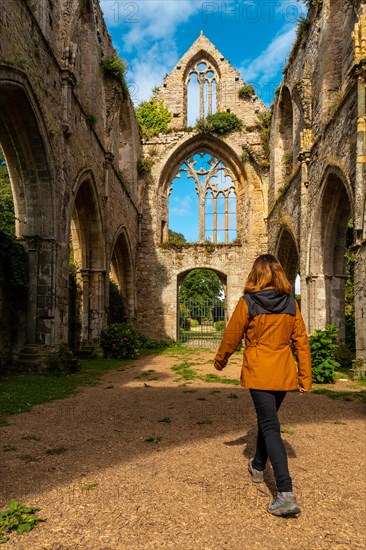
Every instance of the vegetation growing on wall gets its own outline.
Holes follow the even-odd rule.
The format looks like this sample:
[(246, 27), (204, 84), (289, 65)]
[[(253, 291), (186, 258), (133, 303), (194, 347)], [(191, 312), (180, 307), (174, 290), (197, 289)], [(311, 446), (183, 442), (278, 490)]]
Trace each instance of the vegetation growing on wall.
[(169, 130), (168, 126), (172, 118), (172, 115), (166, 107), (164, 106), (163, 101), (153, 97), (150, 101), (146, 101), (141, 103), (136, 112), (136, 114), (139, 125), (141, 136), (144, 140), (162, 133), (167, 133)]
[(125, 81), (124, 76), (127, 69), (127, 65), (126, 61), (120, 58), (115, 54), (113, 55), (104, 57), (101, 62), (101, 66), (105, 75), (113, 78), (120, 82), (123, 85), (125, 85)]
[(248, 84), (245, 84), (244, 86), (239, 89), (238, 94), (239, 98), (242, 99), (246, 99), (251, 97), (255, 95), (255, 91), (254, 87)]
[(238, 130), (242, 128), (242, 122), (236, 114), (229, 112), (218, 112), (212, 115), (208, 115), (206, 119), (202, 119), (198, 120), (195, 129), (200, 133), (215, 133), (221, 135), (223, 135), (235, 130)]
[(7, 286), (11, 292), (24, 294), (28, 285), (25, 264), (25, 253), (24, 248), (15, 235), (15, 219), (13, 199), (10, 181), (6, 165), (4, 154), (0, 146), (0, 256), (5, 274)]
[(270, 153), (270, 146), (269, 142), (270, 138), (270, 130), (272, 115), (272, 111), (261, 111), (257, 113), (257, 127), (260, 132), (260, 136), (262, 144), (264, 156), (267, 161), (269, 161)]

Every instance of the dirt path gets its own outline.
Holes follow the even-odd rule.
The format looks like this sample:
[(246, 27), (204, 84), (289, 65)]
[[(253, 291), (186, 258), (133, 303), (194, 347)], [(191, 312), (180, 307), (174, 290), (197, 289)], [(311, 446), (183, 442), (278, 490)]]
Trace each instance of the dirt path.
[[(292, 477), (303, 512), (297, 519), (274, 518), (265, 511), (275, 485), (271, 469), (267, 468), (264, 485), (254, 486), (246, 470), (247, 459), (252, 455), (255, 438), (255, 419), (249, 393), (238, 386), (205, 382), (197, 379), (186, 382), (170, 369), (188, 359), (201, 375), (213, 373), (212, 352), (197, 352), (193, 349), (190, 356), (168, 355), (140, 358), (130, 369), (107, 373), (97, 387), (84, 389), (81, 393), (68, 399), (34, 407), (31, 412), (12, 417), (10, 426), (0, 428), (1, 478), (1, 509), (11, 497), (25, 504), (41, 507), (39, 516), (48, 520), (29, 534), (11, 539), (3, 548), (22, 549), (102, 550), (179, 549), (185, 550), (304, 549), (365, 548), (365, 481), (365, 404), (355, 397), (352, 401), (334, 401), (323, 395), (288, 394), (284, 403), (281, 417)], [(240, 358), (237, 354), (223, 374), (228, 378), (238, 379)], [(16, 451), (4, 452), (4, 446), (16, 447)], [(24, 455), (30, 455), (35, 461), (25, 462)], [(22, 439), (30, 435), (40, 439)]]

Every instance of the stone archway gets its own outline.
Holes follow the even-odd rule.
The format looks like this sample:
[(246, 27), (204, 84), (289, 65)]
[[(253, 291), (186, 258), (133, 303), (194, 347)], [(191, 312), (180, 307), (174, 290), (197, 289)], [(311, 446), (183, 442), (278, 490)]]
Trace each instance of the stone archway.
[(55, 268), (57, 255), (55, 233), (56, 222), (54, 208), (54, 176), (52, 171), (53, 159), (44, 122), (31, 88), (25, 74), (13, 68), (1, 66), (0, 71), (0, 142), (3, 149), (11, 182), (16, 220), (16, 235), (24, 245), (27, 255), (27, 264), (29, 281), (28, 296), (25, 306), (25, 330), (15, 345), (18, 350), (26, 347), (37, 361), (37, 349), (42, 346), (51, 346), (55, 344)]
[(70, 226), (70, 241), (71, 241), (77, 281), (79, 285), (81, 295), (80, 302), (80, 321), (81, 327), (80, 342), (83, 346), (92, 344), (98, 337), (104, 321), (105, 295), (105, 249), (102, 216), (96, 191), (93, 175), (90, 171), (86, 171), (79, 178), (75, 193), (74, 204)]
[(346, 279), (345, 260), (346, 238), (348, 222), (353, 214), (353, 208), (343, 174), (337, 169), (328, 169), (325, 176), (319, 201), (314, 213), (309, 250), (309, 274), (307, 278), (309, 318), (309, 332), (319, 329), (330, 323), (339, 327), (339, 336), (342, 341), (345, 337), (345, 285)]
[(133, 263), (130, 242), (126, 228), (122, 227), (118, 232), (112, 250), (110, 268), (110, 280), (117, 285), (121, 298), (123, 313), (123, 320), (128, 321), (135, 319), (135, 271)]
[[(221, 339), (227, 320), (226, 294), (227, 288), (227, 276), (223, 273), (214, 269), (198, 268), (187, 269), (177, 275), (177, 340), (183, 344), (198, 346), (217, 346)], [(184, 286), (190, 277), (191, 285)]]
[(276, 250), (276, 255), (283, 267), (287, 277), (292, 286), (294, 293), (295, 291), (295, 282), (298, 275), (300, 262), (298, 248), (294, 237), (291, 231), (287, 227), (283, 227), (279, 235)]

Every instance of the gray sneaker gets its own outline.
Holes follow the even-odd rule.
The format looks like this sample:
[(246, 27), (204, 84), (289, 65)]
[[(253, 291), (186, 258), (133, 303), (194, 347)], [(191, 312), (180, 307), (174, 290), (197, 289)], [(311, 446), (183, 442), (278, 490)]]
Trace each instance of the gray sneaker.
[(296, 497), (290, 492), (284, 493), (278, 492), (277, 496), (275, 501), (267, 506), (267, 511), (273, 515), (285, 517), (296, 516), (302, 512), (296, 500)]
[(250, 458), (248, 462), (248, 470), (252, 477), (252, 481), (256, 483), (260, 483), (264, 481), (264, 476), (263, 471), (256, 470), (252, 465), (254, 458)]

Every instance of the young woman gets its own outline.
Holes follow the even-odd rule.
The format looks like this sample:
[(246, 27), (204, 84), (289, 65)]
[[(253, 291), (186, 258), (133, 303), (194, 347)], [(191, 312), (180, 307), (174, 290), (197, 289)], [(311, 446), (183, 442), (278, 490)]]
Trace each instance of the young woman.
[[(255, 456), (249, 460), (248, 468), (254, 482), (262, 482), (268, 456), (273, 467), (278, 492), (275, 501), (267, 506), (267, 511), (276, 516), (288, 516), (300, 514), (301, 510), (292, 491), (292, 482), (288, 468), (287, 454), (280, 433), (280, 425), (277, 413), (288, 390), (299, 389), (301, 394), (311, 389), (311, 355), (305, 327), (298, 305), (291, 295), (291, 286), (278, 259), (268, 253), (258, 257), (255, 261), (246, 283), (243, 295), (240, 299), (224, 333), (222, 341), (215, 358), (215, 367), (218, 371), (223, 369), (245, 334), (245, 346), (241, 376), (241, 385), (249, 389), (257, 415), (258, 431)], [(290, 345), (292, 341), (294, 345), (298, 363), (296, 367)]]

